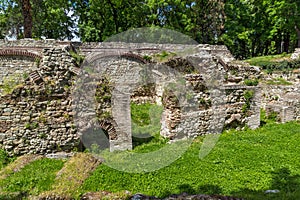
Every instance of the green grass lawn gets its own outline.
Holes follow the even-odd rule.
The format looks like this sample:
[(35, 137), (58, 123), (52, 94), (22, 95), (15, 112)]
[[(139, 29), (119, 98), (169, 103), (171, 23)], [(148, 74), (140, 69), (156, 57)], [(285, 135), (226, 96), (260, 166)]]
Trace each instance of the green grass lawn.
[[(247, 199), (300, 199), (300, 149), (299, 145), (300, 137), (300, 124), (296, 122), (292, 122), (283, 124), (269, 123), (256, 130), (235, 131), (235, 130), (224, 132), (221, 136), (217, 144), (210, 154), (203, 159), (199, 159), (199, 153), (204, 137), (200, 137), (194, 140), (191, 146), (185, 154), (169, 166), (153, 172), (145, 173), (128, 173), (115, 170), (110, 168), (104, 164), (100, 165), (89, 178), (85, 180), (81, 186), (77, 189), (77, 193), (81, 194), (91, 191), (99, 191), (103, 190), (107, 191), (116, 192), (127, 190), (133, 193), (142, 193), (162, 197), (172, 194), (176, 194), (184, 192), (192, 193), (215, 194), (219, 194), (240, 197)], [(56, 160), (42, 159), (33, 162), (1, 183), (3, 191), (18, 192), (22, 191), (31, 194), (37, 194), (49, 189), (55, 177), (54, 173), (61, 169), (63, 162)], [(150, 142), (141, 149), (142, 153), (147, 148), (156, 150), (157, 146), (153, 146)], [(272, 190), (276, 189), (281, 191), (277, 194), (264, 194), (264, 190)], [(168, 145), (161, 142), (161, 146)]]
[[(179, 159), (169, 166), (154, 172), (141, 174), (134, 174), (122, 172), (112, 169), (104, 165), (99, 166), (94, 173), (84, 183), (81, 188), (82, 193), (89, 191), (105, 190), (114, 192), (127, 190), (133, 193), (142, 193), (155, 196), (164, 197), (170, 194), (183, 192), (194, 193), (219, 194), (243, 197), (247, 199), (300, 199), (300, 151), (299, 142), (300, 136), (300, 124), (293, 122), (284, 124), (268, 124), (261, 128), (256, 130), (238, 131), (231, 131), (223, 133), (214, 149), (208, 156), (203, 159), (199, 159), (199, 151), (202, 143), (203, 137), (197, 138), (188, 151)], [(264, 191), (270, 189), (277, 189), (281, 191), (279, 194), (273, 194), (265, 195)]]

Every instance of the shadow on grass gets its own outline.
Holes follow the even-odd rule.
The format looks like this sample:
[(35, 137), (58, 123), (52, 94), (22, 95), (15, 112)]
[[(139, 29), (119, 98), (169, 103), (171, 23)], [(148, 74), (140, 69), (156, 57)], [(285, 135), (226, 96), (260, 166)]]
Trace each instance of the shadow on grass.
[(133, 148), (134, 148), (140, 145), (144, 144), (148, 144), (152, 142), (154, 142), (152, 141), (156, 138), (155, 137), (150, 135), (151, 134), (144, 134), (143, 137), (139, 136), (139, 137), (132, 136)]
[[(277, 171), (273, 172), (272, 175), (273, 176), (272, 181), (268, 190), (272, 190), (270, 191), (272, 192), (266, 193), (266, 191), (256, 191), (246, 188), (240, 191), (236, 192), (234, 192), (234, 196), (241, 197), (247, 200), (257, 200), (261, 199), (270, 200), (278, 199), (283, 200), (291, 200), (300, 199), (300, 176), (298, 175), (292, 175), (290, 170), (287, 168), (282, 168)], [(275, 191), (277, 190), (280, 192), (276, 193), (271, 193)]]
[[(277, 171), (273, 172), (272, 175), (273, 176), (272, 181), (268, 190), (279, 190), (279, 193), (265, 193), (265, 190), (257, 191), (246, 188), (242, 189), (239, 191), (233, 191), (231, 195), (232, 199), (238, 198), (236, 199), (255, 200), (293, 200), (300, 199), (300, 175), (292, 175), (290, 170), (287, 168), (282, 168)], [(220, 186), (210, 184), (201, 186), (197, 189), (189, 184), (181, 184), (183, 185), (178, 185), (179, 193), (187, 193), (191, 195), (201, 194), (212, 195), (223, 195), (223, 192)], [(168, 191), (164, 191), (164, 197), (169, 197), (167, 196), (173, 195)]]

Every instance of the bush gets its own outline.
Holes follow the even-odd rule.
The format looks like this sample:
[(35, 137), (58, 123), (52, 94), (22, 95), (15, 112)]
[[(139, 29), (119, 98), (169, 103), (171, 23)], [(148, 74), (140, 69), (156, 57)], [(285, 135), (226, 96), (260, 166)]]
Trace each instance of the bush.
[(1, 149), (0, 150), (0, 169), (1, 169), (14, 160), (14, 157), (9, 157), (9, 156), (5, 150)]
[(250, 86), (257, 86), (259, 82), (259, 80), (257, 79), (252, 80), (250, 79), (245, 79), (244, 81), (245, 85)]

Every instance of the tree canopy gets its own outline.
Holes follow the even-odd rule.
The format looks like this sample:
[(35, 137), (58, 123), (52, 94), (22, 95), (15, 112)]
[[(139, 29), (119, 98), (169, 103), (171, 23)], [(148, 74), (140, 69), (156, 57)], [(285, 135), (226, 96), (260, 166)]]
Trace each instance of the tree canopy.
[(87, 42), (96, 41), (103, 41), (115, 34), (134, 28), (150, 26), (167, 28), (178, 31), (189, 36), (199, 43), (218, 44), (225, 44), (237, 58), (246, 58), (261, 55), (266, 55), (293, 51), (295, 47), (300, 47), (300, 1), (287, 0), (167, 0), (64, 0), (0, 0), (0, 38), (11, 37), (19, 38), (28, 37), (36, 38), (71, 39), (78, 36), (81, 41)]

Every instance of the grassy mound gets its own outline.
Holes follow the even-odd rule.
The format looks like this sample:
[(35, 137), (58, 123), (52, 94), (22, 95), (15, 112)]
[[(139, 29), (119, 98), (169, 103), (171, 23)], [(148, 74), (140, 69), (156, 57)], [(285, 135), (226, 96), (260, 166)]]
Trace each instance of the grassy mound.
[[(34, 161), (42, 158), (43, 157), (38, 155), (34, 155), (28, 154), (30, 155), (25, 155), (18, 158), (16, 160), (5, 167), (0, 171), (0, 180), (4, 180), (6, 178), (10, 175), (21, 170), (23, 167)], [(8, 158), (3, 156), (1, 164), (2, 163), (8, 159)]]
[(1, 189), (0, 199), (6, 199), (10, 196), (10, 199), (21, 199), (21, 197), (25, 197), (31, 195), (35, 195), (39, 194), (44, 191), (49, 190), (54, 182), (55, 177), (55, 173), (63, 166), (63, 161), (59, 160), (54, 160), (46, 158), (40, 159), (40, 156), (27, 155), (19, 158), (13, 163), (4, 168), (1, 172), (7, 178), (0, 180), (0, 191)]
[(84, 153), (77, 153), (65, 163), (63, 167), (57, 174), (54, 182), (56, 183), (52, 185), (52, 189), (40, 195), (40, 199), (46, 199), (50, 197), (60, 197), (64, 199), (70, 199), (73, 197), (78, 195), (78, 189), (80, 186), (95, 168), (98, 166), (99, 162), (97, 159), (90, 154)]

